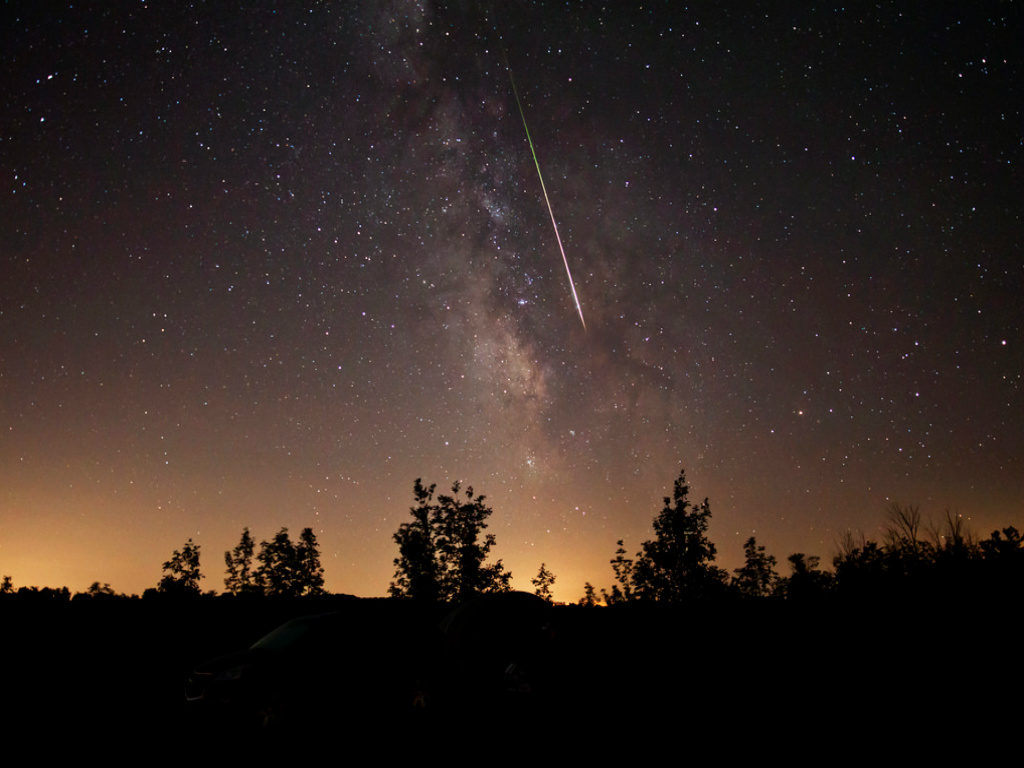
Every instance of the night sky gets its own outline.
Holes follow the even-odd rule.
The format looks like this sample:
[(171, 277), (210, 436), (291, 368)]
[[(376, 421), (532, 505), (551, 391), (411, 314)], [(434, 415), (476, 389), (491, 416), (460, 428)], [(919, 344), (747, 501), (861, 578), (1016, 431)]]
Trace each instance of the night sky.
[[(248, 525), (258, 541), (311, 525), (319, 538), (329, 591), (385, 595), (416, 477), (445, 489), (458, 479), (489, 498), (496, 549), (522, 590), (543, 561), (556, 575), (555, 598), (578, 600), (585, 581), (610, 587), (616, 540), (635, 553), (682, 467), (697, 501), (709, 496), (719, 566), (736, 568), (751, 534), (781, 561), (797, 550), (829, 560), (848, 528), (879, 536), (887, 503), (919, 504), (927, 517), (961, 513), (977, 534), (1024, 523), (1024, 207), (1021, 3), (648, 3), (438, 3), (397, 1), (245, 4), (158, 2), (4, 3), (0, 28), (0, 571), (19, 585), (86, 587), (95, 579), (131, 594), (156, 585), (164, 561), (190, 537), (202, 546), (203, 589), (223, 589), (223, 556)], [(585, 319), (581, 324), (505, 63), (512, 71)]]

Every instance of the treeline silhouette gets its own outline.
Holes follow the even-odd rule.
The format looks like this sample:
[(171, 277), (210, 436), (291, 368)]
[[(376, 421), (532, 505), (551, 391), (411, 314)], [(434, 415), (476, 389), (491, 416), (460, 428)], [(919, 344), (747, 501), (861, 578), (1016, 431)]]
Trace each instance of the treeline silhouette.
[[(850, 531), (837, 540), (831, 570), (823, 569), (819, 556), (796, 552), (786, 558), (787, 572), (780, 573), (778, 561), (752, 536), (744, 542), (744, 564), (731, 574), (716, 565), (717, 547), (708, 537), (711, 510), (708, 498), (693, 504), (684, 470), (653, 521), (654, 535), (631, 557), (621, 539), (610, 562), (614, 579), (610, 589), (585, 583), (577, 604), (590, 607), (632, 603), (683, 603), (746, 600), (790, 601), (943, 599), (971, 596), (1001, 598), (1021, 595), (1024, 588), (1024, 538), (1010, 525), (980, 540), (959, 515), (948, 512), (939, 522), (926, 521), (918, 506), (894, 503), (885, 510), (885, 525), (880, 542)], [(427, 602), (462, 602), (476, 595), (510, 591), (512, 575), (500, 561), (487, 562), (497, 538), (486, 531), (493, 509), (471, 488), (454, 483), (449, 494), (436, 494), (418, 478), (413, 485), (412, 520), (401, 524), (393, 536), (398, 549), (389, 597)], [(311, 528), (304, 528), (295, 543), (284, 527), (271, 539), (257, 544), (246, 526), (236, 547), (225, 553), (224, 594), (249, 597), (300, 597), (326, 594), (318, 541)], [(190, 539), (163, 564), (163, 575), (155, 588), (147, 589), (142, 597), (162, 600), (216, 595), (201, 589), (200, 545)], [(93, 582), (87, 590), (74, 595), (66, 588), (15, 587), (10, 576), (2, 577), (0, 596), (38, 601), (126, 598), (106, 583)], [(555, 575), (543, 562), (532, 581), (535, 594), (552, 603)]]
[(889, 505), (881, 542), (848, 531), (837, 543), (831, 571), (822, 569), (819, 557), (799, 552), (787, 556), (789, 574), (779, 574), (776, 560), (752, 536), (744, 543), (744, 564), (730, 575), (714, 565), (716, 546), (706, 537), (711, 512), (706, 498), (699, 506), (688, 501), (689, 488), (682, 471), (675, 484), (673, 497), (664, 499), (664, 508), (654, 522), (655, 538), (644, 542), (635, 558), (629, 558), (621, 540), (611, 562), (615, 580), (610, 592), (602, 588), (600, 601), (592, 585), (586, 583), (581, 605), (612, 604), (634, 601), (681, 602), (714, 599), (762, 599), (796, 601), (855, 600), (902, 601), (908, 599), (942, 600), (969, 597), (1000, 599), (1024, 595), (1024, 542), (1019, 531), (1011, 526), (992, 532), (988, 538), (979, 540), (959, 515), (948, 512), (939, 523), (925, 521), (918, 506)]
[[(707, 534), (712, 512), (708, 499), (693, 504), (683, 471), (652, 523), (652, 534), (632, 555), (621, 540), (610, 560), (612, 586), (598, 589), (587, 583), (581, 600), (550, 606), (555, 574), (543, 563), (532, 583), (548, 613), (539, 627), (503, 608), (511, 574), (492, 555), (497, 543), (486, 527), (493, 511), (473, 489), (456, 485), (445, 495), (416, 480), (410, 518), (394, 535), (398, 551), (390, 597), (362, 598), (325, 593), (317, 541), (308, 528), (293, 542), (285, 529), (258, 545), (246, 528), (237, 546), (224, 553), (225, 590), (201, 592), (200, 545), (190, 541), (170, 555), (159, 584), (140, 597), (120, 595), (107, 583), (95, 582), (83, 592), (0, 583), (0, 611), (8, 631), (0, 635), (0, 654), (11, 662), (10, 728), (75, 724), (88, 731), (99, 720), (123, 733), (197, 733), (185, 709), (183, 681), (199, 665), (243, 649), (294, 617), (332, 613), (343, 619), (339, 641), (324, 651), (339, 680), (358, 681), (359, 690), (394, 684), (397, 719), (377, 720), (354, 687), (343, 711), (366, 709), (359, 730), (346, 732), (345, 739), (390, 744), (396, 733), (416, 736), (406, 743), (427, 749), (456, 721), (462, 734), (515, 731), (519, 744), (556, 726), (588, 743), (642, 732), (648, 745), (687, 735), (722, 740), (790, 734), (809, 750), (851, 734), (876, 732), (894, 720), (907, 732), (922, 732), (936, 722), (954, 721), (962, 728), (997, 722), (1002, 674), (970, 674), (969, 663), (984, 660), (998, 668), (1017, 658), (1015, 616), (1024, 578), (1024, 541), (1012, 526), (978, 540), (956, 514), (928, 523), (916, 506), (891, 505), (881, 541), (850, 533), (839, 541), (829, 570), (816, 557), (797, 552), (786, 558), (787, 571), (751, 536), (744, 545), (744, 564), (730, 573), (716, 565), (717, 549)], [(235, 746), (235, 732), (214, 721), (213, 735)], [(508, 687), (529, 692), (508, 706)], [(482, 698), (500, 688), (505, 704)], [(319, 722), (334, 723), (325, 711)]]

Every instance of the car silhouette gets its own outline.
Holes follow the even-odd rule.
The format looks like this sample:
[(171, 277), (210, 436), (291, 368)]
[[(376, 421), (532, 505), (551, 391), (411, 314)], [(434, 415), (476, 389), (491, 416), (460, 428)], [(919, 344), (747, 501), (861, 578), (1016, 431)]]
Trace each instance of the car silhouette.
[(394, 717), (411, 707), (415, 677), (403, 672), (406, 668), (401, 656), (393, 657), (393, 640), (383, 639), (346, 614), (333, 612), (300, 617), (286, 622), (243, 651), (222, 656), (197, 666), (186, 679), (186, 700), (194, 716), (207, 725), (230, 728), (281, 729), (327, 727), (340, 721), (355, 721), (371, 716), (377, 719)]
[(456, 607), (432, 606), (425, 610), (405, 601), (383, 601), (348, 610), (304, 616), (286, 622), (243, 651), (222, 656), (196, 666), (186, 679), (186, 700), (192, 717), (204, 727), (227, 731), (243, 729), (284, 732), (336, 728), (342, 723), (366, 736), (383, 735), (397, 726), (408, 728), (452, 715), (472, 719), (476, 714), (499, 715), (529, 707), (546, 685), (548, 654), (551, 638), (550, 605), (536, 596), (523, 593), (499, 593), (478, 597)]

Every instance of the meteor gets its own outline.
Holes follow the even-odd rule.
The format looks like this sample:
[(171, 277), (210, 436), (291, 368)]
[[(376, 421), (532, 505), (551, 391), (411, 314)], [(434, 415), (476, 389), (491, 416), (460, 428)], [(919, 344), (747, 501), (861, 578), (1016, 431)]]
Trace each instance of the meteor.
[(508, 70), (513, 91), (521, 117), (540, 182), (543, 194), (550, 216), (567, 275), (573, 299), (584, 330), (587, 330), (581, 307), (557, 225), (553, 211), (546, 189), (537, 156), (532, 141), (511, 69), (506, 58), (506, 69)]

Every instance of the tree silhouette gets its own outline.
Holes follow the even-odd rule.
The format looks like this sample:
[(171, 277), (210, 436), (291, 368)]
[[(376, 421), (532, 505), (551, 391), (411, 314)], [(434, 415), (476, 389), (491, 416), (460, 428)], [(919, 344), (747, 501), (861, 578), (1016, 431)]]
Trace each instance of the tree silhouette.
[(1024, 540), (1015, 527), (1011, 526), (1000, 530), (993, 531), (990, 538), (980, 542), (979, 548), (985, 559), (993, 561), (1002, 561), (1018, 566), (1024, 566)]
[[(947, 511), (944, 519), (938, 524), (925, 524), (918, 506), (893, 503), (886, 510), (886, 523), (881, 544), (848, 533), (839, 543), (837, 555), (833, 558), (835, 588), (841, 594), (861, 597), (868, 596), (889, 600), (911, 596), (915, 598), (946, 599), (955, 594), (962, 595), (982, 587), (978, 580), (984, 578), (985, 546), (977, 541), (961, 516)], [(793, 574), (800, 580), (804, 574)]]
[(579, 605), (583, 606), (592, 607), (598, 605), (598, 600), (593, 586), (590, 582), (586, 582), (584, 586), (584, 596), (579, 601)]
[(225, 551), (224, 555), (226, 567), (225, 586), (225, 591), (232, 594), (249, 594), (259, 592), (255, 577), (255, 573), (252, 568), (252, 563), (255, 550), (255, 543), (247, 526), (243, 530), (240, 542), (232, 551)]
[(18, 597), (34, 601), (63, 602), (71, 601), (71, 594), (67, 586), (59, 588), (43, 587), (44, 588), (23, 586), (18, 589), (16, 593)]
[(256, 574), (256, 582), (263, 594), (279, 596), (293, 594), (293, 585), (295, 577), (295, 565), (294, 548), (287, 530), (284, 526), (271, 541), (262, 541), (257, 558), (260, 564)]
[(291, 541), (287, 528), (283, 527), (271, 541), (263, 541), (256, 557), (260, 564), (255, 574), (254, 580), (257, 587), (263, 594), (275, 596), (297, 596), (323, 594), (323, 570), (320, 564), (317, 540), (311, 528), (303, 528), (298, 546)]
[(399, 556), (393, 561), (397, 571), (389, 589), (389, 595), (429, 601), (465, 600), (481, 593), (509, 591), (511, 574), (505, 570), (501, 560), (491, 565), (485, 562), (495, 542), (494, 534), (481, 535), (493, 510), (484, 504), (485, 496), (474, 496), (471, 485), (460, 495), (460, 482), (453, 483), (451, 495), (434, 496), (435, 484), (425, 487), (419, 477), (414, 483), (414, 499), (416, 503), (410, 510), (414, 520), (400, 525), (393, 537), (399, 548)]
[(14, 589), (12, 579), (12, 577), (8, 575), (5, 575), (0, 583), (0, 594), (14, 594)]
[(915, 505), (904, 506), (894, 501), (886, 510), (887, 521), (883, 538), (887, 568), (891, 575), (912, 576), (916, 577), (934, 562), (935, 547), (922, 537), (923, 522), (919, 507)]
[(395, 559), (396, 573), (389, 590), (390, 595), (413, 597), (428, 602), (434, 602), (441, 598), (440, 572), (432, 518), (436, 514), (432, 502), (435, 485), (425, 488), (418, 477), (414, 483), (414, 497), (416, 504), (410, 509), (413, 521), (401, 524), (393, 537), (399, 548), (399, 557)]
[(625, 557), (626, 551), (621, 538), (617, 543), (616, 557), (610, 561), (618, 583), (613, 585), (610, 594), (601, 589), (606, 603), (610, 605), (619, 602), (631, 600), (635, 597), (634, 573), (635, 567), (633, 559)]
[(775, 557), (767, 554), (764, 546), (758, 546), (755, 537), (751, 537), (744, 543), (745, 565), (735, 570), (732, 584), (744, 597), (763, 597), (771, 595), (775, 588), (778, 577), (775, 567), (776, 561)]
[(190, 537), (182, 549), (173, 551), (171, 559), (164, 563), (162, 567), (164, 574), (159, 583), (158, 588), (159, 592), (178, 594), (200, 594), (199, 582), (203, 577), (200, 570), (200, 545), (194, 543)]
[(886, 550), (876, 542), (865, 538), (862, 533), (859, 537), (848, 531), (840, 540), (837, 553), (833, 559), (836, 588), (843, 594), (862, 597), (881, 592), (885, 588), (890, 576), (889, 559)]
[(979, 553), (979, 547), (973, 534), (968, 528), (962, 516), (947, 510), (943, 522), (938, 525), (931, 527), (930, 532), (935, 559), (940, 562), (945, 561), (963, 562), (975, 558)]
[(788, 600), (804, 600), (822, 597), (832, 588), (832, 574), (819, 569), (820, 558), (816, 556), (809, 556), (802, 553), (793, 553), (787, 558), (792, 570), (791, 574), (788, 578), (781, 581), (779, 587)]
[(531, 582), (535, 587), (535, 594), (548, 602), (552, 602), (551, 586), (555, 583), (556, 578), (546, 567), (545, 563), (542, 563), (537, 575)]
[(916, 554), (927, 549), (927, 543), (921, 538), (922, 524), (922, 518), (919, 506), (915, 505), (904, 506), (896, 501), (887, 507), (886, 514), (887, 521), (884, 531), (885, 546), (893, 550), (905, 550)]
[(85, 594), (91, 597), (102, 597), (102, 598), (115, 596), (115, 592), (108, 582), (102, 584), (98, 581), (94, 581), (87, 590)]
[(993, 531), (989, 539), (979, 542), (979, 550), (982, 556), (987, 578), (998, 592), (1014, 591), (1019, 594), (1024, 588), (1024, 540), (1016, 528), (1010, 526), (1000, 530)]
[(320, 562), (319, 548), (317, 540), (312, 528), (306, 527), (301, 531), (299, 543), (296, 547), (299, 583), (301, 587), (301, 594), (310, 595), (316, 595), (323, 594), (324, 572)]
[(695, 598), (706, 598), (721, 592), (725, 582), (725, 572), (713, 565), (717, 547), (706, 537), (711, 513), (707, 498), (698, 506), (688, 502), (689, 487), (685, 479), (685, 474), (682, 470), (675, 482), (672, 498), (664, 497), (664, 508), (654, 521), (655, 539), (644, 542), (633, 569), (633, 578), (638, 593), (642, 598), (673, 602)]

